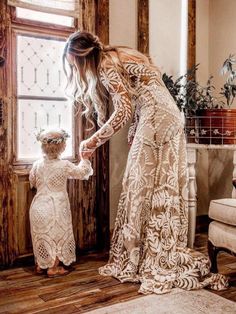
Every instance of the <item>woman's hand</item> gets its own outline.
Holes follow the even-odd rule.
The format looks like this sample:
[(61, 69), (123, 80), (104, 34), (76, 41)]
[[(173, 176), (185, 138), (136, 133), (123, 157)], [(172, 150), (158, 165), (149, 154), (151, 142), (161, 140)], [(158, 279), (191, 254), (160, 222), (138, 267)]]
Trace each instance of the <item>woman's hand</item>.
[(85, 140), (80, 143), (79, 151), (81, 159), (88, 159), (93, 155), (94, 151), (94, 150), (88, 148), (87, 145), (87, 141)]

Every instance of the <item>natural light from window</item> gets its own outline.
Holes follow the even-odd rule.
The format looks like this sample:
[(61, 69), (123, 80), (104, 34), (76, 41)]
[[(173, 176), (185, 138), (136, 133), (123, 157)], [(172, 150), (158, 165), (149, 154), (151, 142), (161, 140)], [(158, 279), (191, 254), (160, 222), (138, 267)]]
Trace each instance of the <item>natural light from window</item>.
[(65, 42), (60, 40), (45, 38), (35, 37), (24, 35), (17, 35), (17, 87), (18, 129), (17, 136), (18, 150), (17, 159), (33, 159), (38, 158), (41, 154), (40, 144), (36, 141), (35, 135), (40, 129), (51, 128), (64, 128), (71, 136), (67, 142), (67, 148), (63, 155), (65, 157), (70, 157), (73, 155), (72, 150), (72, 103), (65, 98), (65, 92), (66, 80), (62, 66), (62, 55)]
[(55, 24), (72, 27), (74, 22), (74, 18), (66, 16), (59, 15), (48, 13), (41, 12), (27, 9), (20, 8), (16, 8), (16, 16), (20, 18), (29, 19), (27, 20), (37, 21)]

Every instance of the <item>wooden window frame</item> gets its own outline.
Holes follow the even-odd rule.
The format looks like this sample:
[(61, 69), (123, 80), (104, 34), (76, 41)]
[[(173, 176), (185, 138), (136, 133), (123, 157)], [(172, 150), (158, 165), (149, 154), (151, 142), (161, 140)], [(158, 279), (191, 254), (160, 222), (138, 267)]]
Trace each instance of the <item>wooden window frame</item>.
[(82, 14), (76, 18), (74, 18), (74, 25), (72, 26), (71, 27), (58, 24), (51, 23), (38, 21), (26, 19), (27, 18), (21, 18), (17, 17), (16, 13), (16, 9), (15, 7), (11, 7), (10, 9), (11, 13), (11, 21), (13, 25), (23, 25), (27, 27), (31, 26), (34, 27), (38, 27), (41, 29), (46, 29), (50, 28), (50, 30), (57, 30), (61, 33), (62, 29), (67, 33), (73, 32), (81, 26), (81, 20)]
[[(17, 35), (23, 35), (30, 36), (38, 38), (50, 38), (61, 40), (66, 40), (71, 33), (75, 32), (76, 27), (69, 27), (61, 25), (57, 25), (49, 23), (36, 21), (32, 21), (27, 19), (18, 18), (16, 15), (16, 8), (11, 8), (11, 29), (12, 27), (11, 36), (11, 69), (9, 69), (9, 74), (11, 78), (12, 84), (12, 118), (13, 116), (12, 125), (12, 141), (13, 161), (13, 165), (16, 172), (20, 171), (22, 174), (22, 165), (28, 173), (29, 168), (36, 159), (20, 159), (17, 157), (18, 135), (17, 128), (18, 130), (18, 120), (17, 113), (18, 109), (17, 104), (17, 84), (16, 65), (17, 52), (16, 39)], [(78, 117), (74, 114), (72, 118), (72, 131), (73, 135), (72, 148), (72, 157), (68, 158), (70, 161), (75, 162), (78, 160), (78, 153), (76, 149), (79, 145), (81, 139), (77, 136), (78, 132), (78, 122)], [(78, 18), (74, 19), (74, 26), (79, 24)], [(73, 112), (76, 109), (72, 109)]]
[[(1, 225), (0, 232), (1, 241), (0, 246), (0, 269), (24, 260), (28, 255), (32, 257), (32, 251), (26, 247), (26, 253), (22, 251), (21, 242), (30, 239), (19, 238), (19, 234), (24, 232), (21, 227), (28, 212), (28, 205), (32, 198), (32, 192), (29, 188), (28, 174), (31, 166), (23, 164), (17, 165), (13, 165), (13, 147), (12, 143), (13, 129), (13, 96), (12, 91), (13, 87), (12, 58), (12, 35), (13, 29), (18, 29), (21, 31), (26, 31), (30, 24), (30, 30), (44, 34), (48, 29), (49, 25), (42, 24), (39, 26), (32, 26), (32, 22), (26, 21), (20, 23), (14, 17), (14, 12), (13, 8), (7, 5), (7, 0), (2, 0), (0, 3), (1, 18), (0, 19), (0, 54), (1, 58), (0, 67), (0, 142), (0, 203), (1, 207), (0, 224)], [(74, 213), (75, 235), (79, 248), (84, 252), (87, 250), (107, 250), (109, 247), (109, 144), (107, 143), (98, 149), (92, 160), (96, 170), (94, 174), (89, 181), (85, 182), (78, 180), (68, 180), (68, 191), (71, 204), (71, 208)], [(81, 0), (81, 12), (75, 25), (76, 29), (85, 30), (96, 33), (105, 44), (108, 44), (109, 32), (109, 0)], [(85, 131), (84, 127), (77, 115), (76, 127), (79, 129), (75, 136), (78, 144), (83, 138)], [(56, 34), (68, 36), (68, 29), (63, 26), (63, 32), (56, 26), (52, 28), (50, 24), (50, 29)], [(96, 225), (92, 232), (90, 229), (92, 224)], [(20, 200), (20, 195), (24, 192), (24, 198)], [(86, 200), (82, 199), (86, 194)], [(75, 30), (70, 29), (71, 32)]]

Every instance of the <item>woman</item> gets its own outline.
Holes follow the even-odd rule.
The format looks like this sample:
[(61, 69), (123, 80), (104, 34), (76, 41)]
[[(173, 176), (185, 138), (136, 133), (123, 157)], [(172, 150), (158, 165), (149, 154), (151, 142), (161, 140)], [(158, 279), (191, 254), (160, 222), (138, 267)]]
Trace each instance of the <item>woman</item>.
[[(123, 180), (123, 188), (119, 203), (108, 264), (99, 269), (100, 274), (106, 276), (113, 276), (121, 281), (141, 282), (140, 293), (165, 293), (176, 287), (187, 289), (197, 289), (209, 285), (214, 289), (223, 289), (227, 285), (223, 276), (209, 274), (209, 259), (187, 248), (188, 207), (187, 202), (187, 173), (186, 150), (184, 127), (179, 110), (162, 81), (162, 76), (158, 68), (154, 66), (146, 56), (130, 48), (104, 46), (97, 37), (87, 32), (81, 31), (70, 36), (65, 47), (63, 59), (64, 67), (68, 80), (68, 87), (72, 88), (74, 98), (85, 106), (85, 113), (89, 121), (91, 113), (96, 112), (98, 124), (101, 128), (89, 138), (82, 142), (79, 149), (83, 158), (89, 158), (95, 150), (109, 139), (130, 120), (133, 112), (133, 120), (129, 133), (129, 139), (132, 143)], [(114, 110), (109, 119), (105, 122), (108, 105), (108, 96), (112, 99)]]

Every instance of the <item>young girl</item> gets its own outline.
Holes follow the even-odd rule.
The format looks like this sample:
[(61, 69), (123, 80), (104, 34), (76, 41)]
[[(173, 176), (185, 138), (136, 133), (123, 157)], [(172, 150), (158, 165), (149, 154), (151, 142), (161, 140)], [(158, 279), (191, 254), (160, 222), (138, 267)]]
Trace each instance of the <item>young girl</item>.
[(43, 269), (47, 269), (47, 273), (48, 277), (53, 277), (65, 275), (69, 272), (63, 266), (59, 267), (59, 261), (65, 265), (69, 265), (76, 260), (75, 249), (75, 242), (73, 233), (71, 211), (66, 187), (67, 179), (70, 177), (83, 180), (87, 180), (93, 173), (90, 160), (82, 160), (77, 166), (66, 160), (60, 158), (61, 153), (65, 150), (68, 134), (63, 130), (52, 130), (47, 132), (40, 132), (36, 139), (41, 142), (42, 150), (44, 154), (44, 158), (36, 161), (33, 165), (29, 178), (31, 187), (37, 187), (37, 193), (32, 202), (30, 209), (30, 217), (31, 233), (37, 273), (42, 273)]

